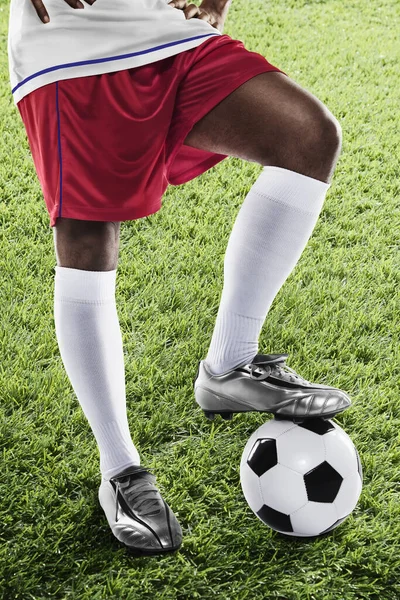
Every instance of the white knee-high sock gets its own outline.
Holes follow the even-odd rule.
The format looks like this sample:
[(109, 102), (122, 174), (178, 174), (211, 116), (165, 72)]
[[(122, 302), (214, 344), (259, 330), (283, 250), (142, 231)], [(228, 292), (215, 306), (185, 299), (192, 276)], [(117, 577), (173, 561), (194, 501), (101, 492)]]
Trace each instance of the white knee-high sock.
[(117, 271), (95, 272), (66, 268), (56, 266), (54, 311), (56, 332), (60, 352), (67, 374), (97, 441), (100, 453), (100, 469), (105, 480), (116, 475), (125, 468), (135, 464), (140, 466), (140, 457), (131, 439), (126, 410), (125, 371), (122, 337), (117, 313), (115, 293)]
[[(246, 197), (236, 219), (228, 244), (224, 262), (224, 285), (215, 327), (208, 354), (205, 360), (206, 366), (214, 374), (218, 375), (248, 363), (259, 353), (258, 341), (265, 319), (274, 299), (298, 261), (315, 227), (330, 185), (298, 173), (277, 167), (265, 167)], [(275, 352), (270, 349), (265, 353)]]

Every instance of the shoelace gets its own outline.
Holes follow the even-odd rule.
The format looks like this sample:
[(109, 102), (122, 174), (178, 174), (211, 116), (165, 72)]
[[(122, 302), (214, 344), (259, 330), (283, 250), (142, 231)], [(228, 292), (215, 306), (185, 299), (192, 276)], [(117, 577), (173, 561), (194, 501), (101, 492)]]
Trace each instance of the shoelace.
[[(268, 358), (264, 355), (259, 358), (255, 358), (256, 362), (250, 364), (251, 371), (250, 372), (250, 378), (258, 380), (264, 380), (271, 374), (277, 373), (279, 375), (285, 374), (285, 370), (289, 371), (290, 382), (299, 382), (308, 384), (311, 383), (301, 377), (292, 369), (286, 365), (285, 361), (288, 356), (286, 353), (281, 355), (274, 355), (276, 358)], [(258, 368), (262, 375), (256, 372)]]
[(118, 515), (118, 492), (122, 490), (124, 491), (124, 495), (131, 506), (142, 515), (146, 516), (160, 512), (159, 501), (159, 492), (155, 489), (146, 489), (148, 486), (148, 481), (143, 480), (143, 481), (140, 485), (136, 478), (128, 476), (127, 477), (116, 481), (117, 488), (116, 501), (116, 522)]

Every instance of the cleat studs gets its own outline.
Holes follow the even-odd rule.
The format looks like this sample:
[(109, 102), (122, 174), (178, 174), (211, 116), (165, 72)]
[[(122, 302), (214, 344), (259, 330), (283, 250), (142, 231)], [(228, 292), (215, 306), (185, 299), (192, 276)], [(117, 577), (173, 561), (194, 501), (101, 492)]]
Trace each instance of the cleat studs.
[(279, 414), (274, 414), (275, 421), (276, 420), (286, 420), (288, 419), (283, 416)]
[(220, 414), (223, 419), (229, 421), (227, 420), (232, 420), (233, 416), (233, 413), (228, 413), (224, 412), (226, 413), (220, 413)]
[(214, 419), (215, 416), (213, 412), (208, 411), (204, 411), (204, 413), (207, 419), (211, 420), (215, 420)]
[(287, 421), (287, 420), (291, 421), (295, 421), (295, 419), (289, 416), (285, 415), (278, 414), (274, 414), (274, 416), (275, 420), (280, 421)]
[(300, 424), (304, 422), (305, 421), (304, 417), (296, 417), (284, 415), (276, 414), (274, 414), (274, 416), (275, 420), (280, 421), (291, 421), (295, 424)]

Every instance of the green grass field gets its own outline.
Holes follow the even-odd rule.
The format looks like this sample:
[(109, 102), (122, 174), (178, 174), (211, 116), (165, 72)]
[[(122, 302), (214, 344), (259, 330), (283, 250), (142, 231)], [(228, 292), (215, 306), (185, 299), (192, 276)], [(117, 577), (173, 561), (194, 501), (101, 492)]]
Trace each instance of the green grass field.
[(311, 541), (294, 540), (271, 531), (254, 516), (242, 494), (239, 475), (240, 457), (247, 439), (270, 415), (253, 413), (237, 416), (231, 421), (208, 422), (194, 401), (193, 382), (199, 361), (207, 356), (223, 286), (223, 260), (231, 229), (244, 199), (263, 167), (231, 157), (190, 183), (166, 191), (161, 212), (146, 219), (122, 223), (116, 300), (124, 343), (128, 410), (132, 435), (144, 465), (154, 471), (160, 490), (182, 524), (184, 539), (180, 552), (165, 556), (132, 558), (112, 535), (96, 496), (100, 481), (97, 445), (64, 370), (56, 340), (53, 311), (56, 262), (49, 220), (22, 121), (12, 99), (8, 73), (7, 42), (9, 2), (0, 0), (0, 305), (1, 311), (0, 348), (0, 595), (2, 599), (245, 600), (400, 600), (400, 425), (399, 172), (400, 6), (398, 0), (313, 0), (234, 0), (223, 32), (261, 54), (324, 102), (343, 125), (343, 151), (317, 226), (297, 266), (274, 301), (260, 336), (260, 353), (289, 353), (288, 365), (308, 380), (341, 388), (351, 396), (354, 405), (335, 420), (350, 435), (360, 454), (364, 472), (364, 486), (359, 503), (352, 515), (329, 536)]

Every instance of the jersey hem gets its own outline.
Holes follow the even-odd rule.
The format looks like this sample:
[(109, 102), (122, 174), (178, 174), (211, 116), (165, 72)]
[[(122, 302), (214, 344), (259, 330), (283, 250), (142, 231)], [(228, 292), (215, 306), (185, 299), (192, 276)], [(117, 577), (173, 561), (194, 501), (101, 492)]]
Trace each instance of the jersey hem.
[[(147, 217), (159, 211), (162, 207), (162, 203), (161, 200), (149, 206), (147, 206), (145, 210), (136, 211), (131, 208), (119, 211), (114, 209), (94, 209), (92, 210), (84, 208), (79, 211), (68, 209), (60, 211), (63, 214), (59, 214), (59, 206), (55, 207), (52, 212), (50, 218), (50, 226), (53, 227), (56, 223), (56, 219), (61, 218), (68, 218), (80, 220), (107, 221), (129, 221)], [(101, 215), (102, 219), (97, 219)]]
[(93, 61), (73, 64), (69, 65), (62, 65), (54, 66), (34, 74), (28, 77), (13, 88), (12, 93), (15, 106), (28, 94), (43, 86), (65, 79), (71, 79), (108, 73), (144, 66), (150, 63), (156, 62), (197, 47), (212, 36), (222, 36), (220, 32), (213, 32), (203, 35), (197, 36), (188, 40), (183, 40), (175, 42), (167, 48), (162, 48), (149, 52), (145, 52), (138, 56), (124, 57), (104, 58)]

